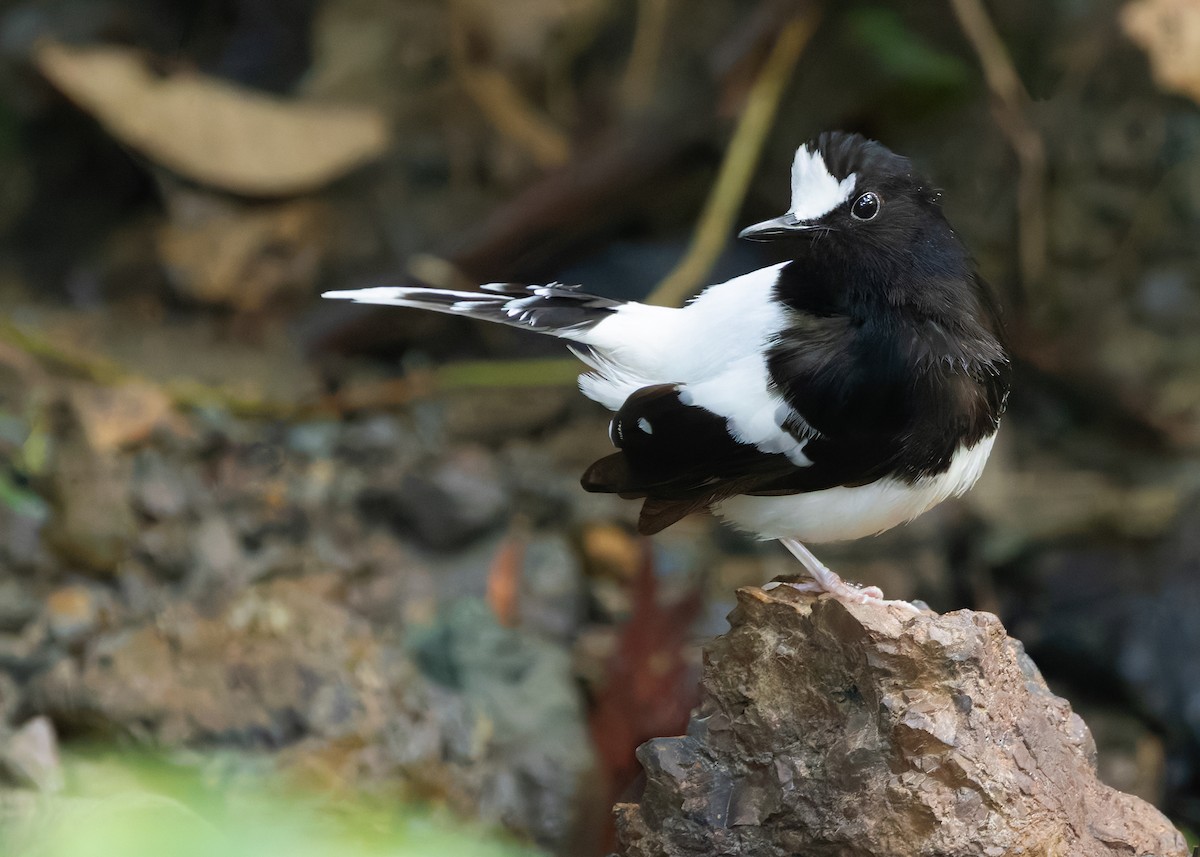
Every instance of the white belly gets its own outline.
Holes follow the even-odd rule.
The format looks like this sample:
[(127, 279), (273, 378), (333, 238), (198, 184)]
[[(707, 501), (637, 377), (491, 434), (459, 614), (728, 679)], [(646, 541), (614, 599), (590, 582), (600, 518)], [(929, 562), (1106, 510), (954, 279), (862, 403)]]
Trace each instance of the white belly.
[(946, 472), (911, 484), (893, 479), (884, 479), (859, 487), (839, 487), (803, 494), (780, 496), (736, 496), (713, 505), (712, 512), (733, 526), (764, 539), (788, 538), (817, 543), (853, 539), (875, 534), (911, 520), (949, 497), (961, 495), (973, 485), (983, 470), (995, 438), (994, 433), (972, 447), (959, 449)]

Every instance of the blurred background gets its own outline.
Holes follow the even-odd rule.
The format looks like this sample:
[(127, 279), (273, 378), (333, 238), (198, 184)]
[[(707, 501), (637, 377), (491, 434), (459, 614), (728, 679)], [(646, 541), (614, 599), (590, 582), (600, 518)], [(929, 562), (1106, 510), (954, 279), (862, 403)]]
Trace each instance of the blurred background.
[[(1102, 778), (1159, 805), (1184, 828), (1200, 827), (1200, 2), (1196, 0), (942, 0), (920, 4), (759, 0), (0, 0), (0, 815), (10, 854), (50, 814), (87, 833), (95, 801), (154, 799), (196, 816), (261, 814), (263, 788), (373, 828), (466, 818), (504, 853), (606, 854), (611, 803), (636, 789), (638, 743), (682, 730), (695, 699), (702, 642), (723, 630), (735, 589), (795, 570), (784, 552), (692, 518), (648, 542), (632, 534), (638, 504), (583, 493), (577, 476), (608, 448), (605, 413), (574, 390), (575, 365), (555, 340), (440, 316), (319, 301), (321, 290), (421, 282), (449, 288), (496, 280), (581, 282), (597, 294), (678, 303), (701, 286), (775, 261), (732, 237), (740, 227), (784, 211), (794, 148), (823, 129), (858, 130), (909, 156), (945, 190), (945, 208), (1003, 302), (1018, 370), (1009, 413), (987, 473), (973, 493), (885, 536), (817, 551), (840, 574), (945, 609), (994, 610), (1096, 733)], [(377, 853), (477, 853), (429, 839)]]

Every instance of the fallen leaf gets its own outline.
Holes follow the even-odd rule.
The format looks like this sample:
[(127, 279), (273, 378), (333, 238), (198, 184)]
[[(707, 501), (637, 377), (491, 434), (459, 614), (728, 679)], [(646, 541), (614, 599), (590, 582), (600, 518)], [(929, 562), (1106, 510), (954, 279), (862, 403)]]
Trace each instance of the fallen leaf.
[(644, 545), (628, 530), (614, 523), (594, 523), (586, 526), (581, 533), (582, 550), (592, 574), (627, 581), (635, 579), (644, 561), (643, 555)]
[(684, 655), (690, 630), (702, 607), (702, 592), (694, 590), (673, 604), (660, 604), (651, 548), (643, 541), (642, 561), (632, 586), (633, 610), (621, 632), (616, 651), (609, 662), (603, 687), (597, 692), (589, 718), (589, 729), (598, 757), (604, 784), (608, 791), (603, 805), (610, 806), (637, 777), (641, 769), (635, 755), (636, 748), (651, 738), (682, 733), (699, 695), (697, 677)]
[(1186, 95), (1200, 103), (1200, 0), (1137, 0), (1126, 5), (1121, 12), (1121, 23), (1127, 35), (1148, 53), (1155, 80), (1165, 89)]
[(488, 570), (487, 583), (487, 602), (500, 625), (507, 627), (515, 627), (518, 623), (519, 598), (525, 551), (525, 539), (519, 534), (512, 534), (502, 543), (496, 553)]
[(288, 100), (249, 90), (219, 79), (190, 71), (163, 77), (153, 74), (142, 51), (116, 46), (69, 46), (46, 39), (36, 46), (33, 57), (39, 70), (70, 99), (94, 116), (117, 138), (158, 163), (186, 177), (231, 192), (254, 196), (293, 195), (316, 189), (382, 154), (388, 146), (388, 132), (381, 114), (369, 108)]
[(182, 294), (205, 303), (227, 305), (243, 311), (259, 310), (275, 296), (289, 292), (303, 293), (312, 289), (327, 247), (325, 208), (314, 200), (304, 199), (268, 204), (250, 204), (209, 193), (178, 190), (168, 194), (169, 221), (158, 231), (158, 252), (174, 286)]
[(59, 755), (56, 732), (50, 719), (44, 716), (37, 716), (28, 721), (9, 738), (2, 752), (2, 765), (8, 775), (22, 785), (32, 786), (45, 794), (62, 791), (65, 784), (63, 770)]
[(137, 521), (129, 501), (130, 459), (112, 452), (99, 453), (87, 437), (81, 416), (68, 425), (66, 420), (55, 438), (46, 478), (50, 515), (42, 530), (43, 542), (71, 566), (101, 575), (113, 575), (128, 554), (137, 532)]
[(69, 402), (89, 447), (94, 451), (107, 452), (145, 440), (155, 428), (167, 420), (171, 413), (171, 400), (161, 388), (145, 382), (130, 381), (111, 386), (81, 383), (71, 385), (68, 392)]
[(451, 9), (488, 47), (490, 53), (506, 66), (522, 65), (540, 67), (546, 64), (557, 43), (584, 40), (594, 35), (603, 19), (613, 11), (614, 5), (610, 0), (509, 0), (503, 4), (490, 0), (451, 0)]

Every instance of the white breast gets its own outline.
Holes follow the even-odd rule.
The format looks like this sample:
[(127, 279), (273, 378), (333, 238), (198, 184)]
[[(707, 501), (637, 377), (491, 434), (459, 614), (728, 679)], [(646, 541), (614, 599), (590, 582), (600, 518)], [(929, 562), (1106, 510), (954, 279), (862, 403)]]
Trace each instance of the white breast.
[(952, 458), (951, 466), (945, 473), (919, 480), (912, 484), (889, 478), (858, 487), (840, 487), (804, 494), (781, 496), (736, 496), (714, 505), (713, 512), (737, 528), (765, 539), (793, 538), (805, 542), (828, 542), (854, 539), (878, 533), (911, 520), (949, 497), (961, 495), (973, 485), (982, 472), (995, 438), (994, 433), (971, 447), (961, 447)]

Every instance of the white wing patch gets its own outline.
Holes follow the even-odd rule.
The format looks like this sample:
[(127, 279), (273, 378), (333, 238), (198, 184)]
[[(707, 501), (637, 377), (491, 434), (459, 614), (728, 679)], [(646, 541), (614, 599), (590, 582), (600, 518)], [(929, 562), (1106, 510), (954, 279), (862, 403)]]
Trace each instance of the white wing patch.
[(824, 216), (848, 200), (854, 192), (856, 184), (856, 174), (852, 173), (840, 182), (828, 169), (820, 151), (811, 151), (802, 146), (797, 150), (792, 167), (792, 200), (790, 213), (800, 221), (814, 220)]
[(764, 453), (785, 454), (796, 466), (810, 466), (813, 462), (803, 453), (807, 438), (798, 440), (781, 427), (780, 417), (791, 411), (781, 397), (770, 391), (767, 367), (763, 354), (754, 354), (730, 363), (727, 370), (714, 378), (682, 387), (678, 396), (684, 405), (695, 405), (727, 417), (728, 433), (737, 441), (755, 446)]
[(638, 389), (657, 384), (679, 384), (681, 401), (726, 417), (729, 434), (739, 442), (752, 444), (764, 452), (785, 454), (797, 467), (813, 464), (803, 451), (807, 437), (796, 438), (782, 427), (784, 421), (803, 424), (771, 386), (764, 353), (768, 345), (788, 323), (784, 307), (774, 300), (773, 291), (784, 262), (709, 288), (682, 310), (627, 304), (611, 316), (575, 338), (590, 348), (572, 350), (594, 370), (579, 379), (583, 394), (615, 411)]

